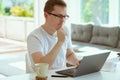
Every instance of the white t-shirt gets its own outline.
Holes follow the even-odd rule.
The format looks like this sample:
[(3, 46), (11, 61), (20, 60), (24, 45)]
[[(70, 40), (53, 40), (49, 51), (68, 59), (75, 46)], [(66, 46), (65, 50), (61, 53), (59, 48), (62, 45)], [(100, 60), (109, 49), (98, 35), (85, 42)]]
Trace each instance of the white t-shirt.
[[(58, 40), (57, 35), (56, 37), (56, 33), (52, 36), (47, 33), (42, 27), (40, 27), (38, 28), (32, 32), (31, 33), (28, 37), (27, 40), (27, 45), (29, 54), (31, 55), (31, 54), (39, 51), (43, 53), (43, 55), (45, 55), (49, 52), (51, 51), (51, 50), (55, 45)], [(60, 50), (59, 51), (57, 56), (52, 66), (53, 69), (58, 68), (66, 67), (66, 52), (68, 48), (72, 48), (71, 42), (71, 38), (70, 35), (67, 35), (63, 44)], [(69, 34), (67, 28), (64, 27), (64, 29), (67, 33), (68, 34)]]

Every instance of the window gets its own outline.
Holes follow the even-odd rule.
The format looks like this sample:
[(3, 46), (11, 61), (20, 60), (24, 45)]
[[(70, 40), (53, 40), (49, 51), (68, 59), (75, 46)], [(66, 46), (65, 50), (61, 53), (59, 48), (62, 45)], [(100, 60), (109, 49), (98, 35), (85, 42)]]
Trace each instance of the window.
[(108, 17), (109, 19), (109, 0), (82, 0), (81, 5), (81, 11), (82, 15), (81, 16), (82, 20), (81, 21), (86, 23), (87, 22), (94, 22), (96, 24), (107, 24), (109, 20)]
[(0, 13), (1, 15), (10, 16), (10, 15), (15, 16), (29, 17), (33, 17), (33, 12), (34, 14), (33, 10), (34, 12), (33, 8), (34, 10), (33, 0), (0, 0)]

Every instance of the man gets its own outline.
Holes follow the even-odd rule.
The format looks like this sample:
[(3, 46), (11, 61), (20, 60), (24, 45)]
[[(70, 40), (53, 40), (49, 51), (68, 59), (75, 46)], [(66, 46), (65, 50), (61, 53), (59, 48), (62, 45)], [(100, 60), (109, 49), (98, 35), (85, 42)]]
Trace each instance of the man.
[(62, 0), (48, 0), (45, 5), (44, 10), (45, 23), (31, 33), (28, 37), (27, 42), (29, 54), (31, 55), (34, 62), (35, 63), (47, 63), (49, 64), (49, 68), (52, 69), (66, 67), (66, 62), (67, 62), (74, 65), (79, 65), (79, 61), (78, 60), (74, 54), (72, 50), (70, 35), (68, 32), (66, 27), (64, 27), (64, 23), (67, 18), (69, 17), (66, 13), (66, 3)]

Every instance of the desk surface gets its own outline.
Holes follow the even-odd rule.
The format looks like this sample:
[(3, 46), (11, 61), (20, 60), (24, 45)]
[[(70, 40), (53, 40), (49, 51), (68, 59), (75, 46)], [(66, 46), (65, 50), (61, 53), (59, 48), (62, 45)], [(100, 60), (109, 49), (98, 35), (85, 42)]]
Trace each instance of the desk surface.
[[(50, 70), (49, 73), (48, 80), (89, 80), (87, 79), (92, 80), (114, 80), (112, 79), (116, 80), (120, 80), (119, 74), (120, 76), (120, 71), (119, 66), (120, 68), (120, 62), (119, 62), (115, 64), (117, 64), (116, 70), (114, 71), (110, 71), (106, 72), (101, 70), (102, 71), (97, 72), (82, 76), (74, 78), (70, 77), (65, 78), (55, 77), (51, 77), (52, 74), (56, 74), (55, 71), (56, 70)], [(21, 75), (11, 77), (5, 78), (0, 79), (1, 80), (35, 80), (35, 74), (25, 74)]]

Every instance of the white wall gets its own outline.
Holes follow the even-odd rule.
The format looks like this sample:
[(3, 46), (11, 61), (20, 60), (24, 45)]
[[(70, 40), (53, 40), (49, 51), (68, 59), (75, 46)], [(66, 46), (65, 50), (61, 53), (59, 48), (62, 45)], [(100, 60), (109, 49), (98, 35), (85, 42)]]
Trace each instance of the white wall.
[(43, 11), (45, 3), (47, 0), (34, 0), (34, 5), (35, 3), (34, 8), (35, 15), (34, 13), (35, 19), (34, 18), (35, 21), (35, 26), (38, 27), (44, 23), (45, 22), (44, 15), (44, 11)]
[(110, 4), (109, 9), (109, 24), (112, 25), (119, 25), (119, 17), (118, 17), (120, 13), (119, 12), (119, 0), (109, 0), (109, 6)]
[(80, 15), (81, 17), (80, 12), (80, 6), (81, 0), (65, 0), (65, 2), (66, 2), (68, 7), (67, 8), (69, 17), (70, 15), (69, 22), (70, 23), (80, 23)]

